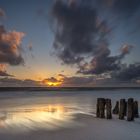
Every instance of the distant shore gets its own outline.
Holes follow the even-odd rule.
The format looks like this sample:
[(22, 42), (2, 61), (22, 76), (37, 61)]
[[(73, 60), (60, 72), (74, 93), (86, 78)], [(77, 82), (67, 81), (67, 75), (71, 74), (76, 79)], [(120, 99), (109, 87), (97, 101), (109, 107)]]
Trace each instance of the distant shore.
[(131, 86), (129, 87), (0, 87), (0, 92), (3, 91), (84, 91), (99, 90), (124, 90), (128, 89), (133, 90), (140, 89), (140, 86)]

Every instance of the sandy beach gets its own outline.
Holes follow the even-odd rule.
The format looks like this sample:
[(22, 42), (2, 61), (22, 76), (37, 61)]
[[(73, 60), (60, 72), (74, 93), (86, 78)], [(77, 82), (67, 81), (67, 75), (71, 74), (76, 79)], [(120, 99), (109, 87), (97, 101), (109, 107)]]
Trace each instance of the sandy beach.
[(114, 108), (115, 102), (123, 98), (127, 99), (132, 97), (140, 103), (139, 90), (112, 90), (110, 91), (87, 91), (57, 92), (59, 91), (53, 92), (48, 91), (42, 92), (9, 92), (1, 93), (0, 96), (0, 140), (139, 140), (140, 138), (139, 132), (140, 128), (140, 117), (131, 122), (124, 120), (119, 120), (117, 115), (113, 115), (113, 118), (111, 120), (95, 118), (97, 98), (101, 97), (106, 98), (112, 99), (112, 109)]
[(72, 127), (63, 128), (63, 127), (56, 130), (50, 130), (52, 131), (44, 130), (31, 131), (27, 133), (17, 133), (19, 134), (13, 133), (8, 133), (10, 134), (4, 133), (0, 133), (0, 139), (3, 140), (139, 140), (140, 120), (140, 119), (135, 119), (135, 121), (133, 122), (128, 122), (125, 120), (120, 120), (115, 116), (114, 115), (112, 120), (100, 119), (95, 118), (95, 116), (82, 114), (77, 114), (74, 120), (72, 121), (75, 121), (76, 125)]

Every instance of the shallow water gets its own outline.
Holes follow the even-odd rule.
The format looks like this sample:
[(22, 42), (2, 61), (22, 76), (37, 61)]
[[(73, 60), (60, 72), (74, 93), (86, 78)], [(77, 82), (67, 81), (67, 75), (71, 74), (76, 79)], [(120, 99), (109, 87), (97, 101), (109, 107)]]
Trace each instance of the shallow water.
[(75, 114), (80, 113), (88, 114), (91, 113), (95, 114), (96, 100), (99, 97), (111, 98), (113, 106), (114, 106), (115, 102), (121, 98), (127, 98), (125, 99), (132, 97), (139, 101), (140, 104), (140, 90), (104, 90), (106, 91), (101, 90), (101, 91), (58, 91), (24, 92), (6, 92), (0, 93), (0, 132), (5, 133), (26, 132), (41, 129), (51, 130), (55, 130), (60, 128), (71, 127), (78, 125), (80, 125), (78, 123), (74, 121), (75, 115)]

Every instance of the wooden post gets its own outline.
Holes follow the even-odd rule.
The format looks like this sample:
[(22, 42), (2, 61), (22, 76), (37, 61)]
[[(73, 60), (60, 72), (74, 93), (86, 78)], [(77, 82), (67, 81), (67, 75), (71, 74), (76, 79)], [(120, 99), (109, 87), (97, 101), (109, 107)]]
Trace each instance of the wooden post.
[(123, 120), (125, 115), (126, 109), (126, 104), (125, 99), (121, 99), (120, 102), (119, 116), (119, 119)]
[(115, 106), (113, 110), (113, 114), (119, 114), (119, 101), (117, 101)]
[(96, 110), (96, 117), (98, 118), (100, 116), (99, 107), (99, 102), (100, 98), (97, 99)]
[(101, 118), (105, 118), (105, 99), (104, 98), (100, 98), (99, 101), (99, 117)]
[(138, 101), (135, 101), (134, 104), (134, 117), (137, 118), (139, 117), (138, 106)]
[(134, 103), (133, 98), (129, 98), (128, 100), (127, 107), (127, 121), (133, 121), (134, 119)]
[(128, 115), (127, 114), (127, 101), (125, 101), (125, 105), (124, 112), (124, 116)]
[(112, 108), (111, 99), (106, 99), (106, 118), (108, 119), (112, 119)]

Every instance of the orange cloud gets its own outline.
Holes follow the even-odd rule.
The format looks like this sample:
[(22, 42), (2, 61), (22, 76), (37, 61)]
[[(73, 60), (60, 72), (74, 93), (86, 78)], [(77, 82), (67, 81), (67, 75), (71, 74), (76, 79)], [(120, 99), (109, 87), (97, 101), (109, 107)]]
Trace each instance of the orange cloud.
[(5, 42), (5, 43), (9, 44), (9, 49), (14, 53), (17, 55), (19, 55), (20, 52), (19, 52), (22, 39), (23, 38), (25, 34), (22, 32), (10, 31), (12, 32), (3, 33), (1, 36), (1, 41)]
[[(24, 63), (24, 60), (22, 56), (22, 50), (21, 46), (22, 40), (25, 35), (26, 34), (22, 32), (18, 32), (14, 30), (12, 31), (7, 31), (4, 26), (5, 25), (0, 25), (0, 76), (12, 76), (10, 75), (6, 72), (6, 69), (7, 65), (19, 65)], [(0, 17), (5, 17), (6, 15), (4, 11), (0, 8)]]
[(0, 64), (0, 76), (13, 76), (9, 74), (8, 74), (6, 70), (7, 65), (5, 64)]
[(0, 71), (5, 71), (6, 69), (6, 65), (4, 64), (0, 64)]
[(21, 46), (22, 38), (23, 38), (25, 34), (22, 32), (12, 31), (8, 32), (6, 31), (4, 26), (2, 24), (0, 27), (0, 63), (8, 64), (12, 65), (16, 65), (23, 64), (24, 62), (24, 60), (21, 54), (21, 50), (22, 50)]

